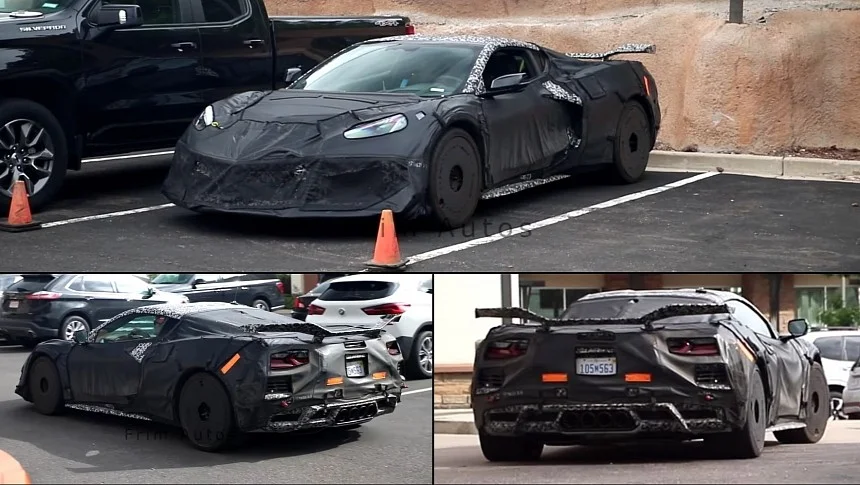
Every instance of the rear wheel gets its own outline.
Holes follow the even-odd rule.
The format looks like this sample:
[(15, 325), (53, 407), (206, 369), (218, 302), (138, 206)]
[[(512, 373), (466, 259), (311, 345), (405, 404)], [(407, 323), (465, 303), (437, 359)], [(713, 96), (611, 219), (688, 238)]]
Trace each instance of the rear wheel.
[(830, 393), (821, 364), (813, 363), (809, 377), (809, 396), (806, 406), (806, 428), (793, 429), (773, 432), (779, 443), (790, 444), (806, 444), (817, 443), (823, 437), (831, 412), (828, 398)]
[(446, 229), (460, 228), (473, 217), (481, 196), (481, 176), (480, 153), (473, 138), (464, 130), (453, 127), (441, 136), (433, 152), (430, 169), (429, 191), (428, 195), (433, 217), (437, 224)]
[(192, 445), (201, 450), (212, 452), (219, 451), (227, 447), (237, 436), (232, 405), (228, 394), (221, 382), (210, 374), (201, 372), (193, 375), (185, 382), (180, 393), (178, 408), (178, 414), (182, 428)]
[(251, 306), (265, 311), (270, 311), (270, 305), (265, 299), (259, 298), (253, 301)]
[(613, 162), (611, 173), (612, 177), (616, 182), (625, 183), (634, 183), (642, 177), (647, 167), (651, 150), (654, 144), (653, 131), (649, 117), (640, 103), (636, 101), (629, 101), (623, 105), (614, 143)]
[(545, 444), (527, 438), (490, 436), (481, 432), (479, 435), (481, 449), (483, 454), (488, 461), (517, 462), (535, 461), (539, 460)]
[(756, 369), (751, 380), (749, 398), (745, 409), (746, 421), (743, 427), (728, 433), (708, 436), (705, 439), (708, 444), (713, 446), (717, 453), (727, 455), (728, 457), (745, 459), (759, 457), (763, 451), (765, 439), (767, 418), (767, 410), (763, 383), (758, 369)]
[(830, 400), (831, 416), (837, 419), (847, 419), (847, 415), (843, 411), (843, 404), (844, 406), (843, 396), (841, 388), (837, 389), (830, 389)]
[(416, 379), (425, 379), (433, 377), (433, 335), (432, 331), (424, 331), (419, 333), (413, 344), (413, 348), (410, 353), (410, 357), (406, 364), (405, 374), (407, 378)]
[(49, 358), (44, 356), (36, 359), (30, 369), (28, 380), (28, 386), (31, 400), (38, 411), (43, 414), (48, 415), (56, 415), (64, 409), (62, 386), (56, 366)]
[(90, 330), (89, 322), (83, 317), (78, 315), (71, 315), (64, 320), (59, 329), (59, 338), (69, 341), (74, 341), (74, 334), (78, 331), (82, 330), (88, 333)]

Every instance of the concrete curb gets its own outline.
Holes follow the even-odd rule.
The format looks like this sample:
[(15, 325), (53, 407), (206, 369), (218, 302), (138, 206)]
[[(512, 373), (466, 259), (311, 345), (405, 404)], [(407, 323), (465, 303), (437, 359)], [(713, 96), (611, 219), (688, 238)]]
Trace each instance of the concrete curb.
[(444, 434), (473, 435), (477, 434), (477, 430), (473, 422), (441, 420), (434, 420), (433, 430), (434, 434)]
[(726, 173), (760, 176), (844, 180), (850, 177), (860, 179), (860, 161), (794, 157), (787, 157), (689, 152), (677, 152), (654, 150), (650, 155), (648, 169), (666, 169), (682, 171), (717, 171), (719, 166)]
[(0, 450), (0, 484), (16, 484), (27, 485), (31, 484), (30, 476), (23, 468), (17, 460), (4, 451)]

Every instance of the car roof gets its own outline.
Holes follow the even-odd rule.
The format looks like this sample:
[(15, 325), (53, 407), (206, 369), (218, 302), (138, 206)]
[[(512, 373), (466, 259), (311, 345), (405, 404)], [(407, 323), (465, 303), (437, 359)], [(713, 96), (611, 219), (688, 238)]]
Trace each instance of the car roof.
[(190, 303), (165, 303), (138, 307), (124, 312), (117, 317), (132, 314), (141, 314), (146, 313), (173, 318), (180, 319), (184, 316), (203, 312), (233, 308), (250, 308), (241, 305), (223, 302), (194, 302)]
[(415, 34), (413, 35), (404, 35), (380, 38), (367, 40), (361, 43), (367, 44), (400, 41), (422, 43), (474, 44), (473, 45), (491, 46), (496, 48), (503, 47), (521, 47), (539, 51), (541, 47), (533, 43), (505, 37), (466, 35), (431, 35)]
[(703, 289), (704, 288), (687, 288), (683, 289), (667, 289), (645, 290), (632, 290), (628, 289), (607, 291), (589, 294), (582, 297), (577, 301), (594, 300), (607, 298), (630, 297), (679, 297), (705, 299), (717, 303), (722, 303), (730, 299), (736, 299), (746, 301), (741, 296), (735, 293), (727, 291)]
[(399, 274), (381, 273), (358, 273), (360, 274), (349, 275), (330, 280), (327, 282), (335, 283), (357, 281), (378, 281), (398, 283), (406, 281), (417, 281), (429, 278), (430, 274), (412, 273)]
[(804, 336), (807, 340), (813, 341), (819, 338), (830, 337), (856, 336), (860, 335), (860, 330), (817, 330), (819, 331), (810, 332)]

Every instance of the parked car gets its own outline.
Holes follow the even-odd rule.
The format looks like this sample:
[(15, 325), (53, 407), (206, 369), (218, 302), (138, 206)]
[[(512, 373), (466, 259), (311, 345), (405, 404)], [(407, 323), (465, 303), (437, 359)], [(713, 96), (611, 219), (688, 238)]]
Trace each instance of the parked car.
[(843, 419), (847, 417), (846, 413), (843, 408), (844, 404), (843, 394), (847, 385), (852, 366), (860, 357), (860, 330), (855, 329), (851, 330), (832, 330), (813, 332), (803, 337), (816, 346), (820, 352), (822, 364), (830, 391), (831, 407), (834, 414), (838, 417)]
[(182, 273), (178, 274), (158, 274), (151, 281), (153, 286), (162, 291), (183, 294), (192, 302), (216, 301), (230, 303), (234, 302), (268, 311), (278, 310), (284, 307), (285, 286), (274, 274), (199, 274)]
[(4, 168), (0, 177), (0, 208), (5, 215), (13, 183), (23, 171), (33, 209), (40, 209), (58, 193), (68, 170), (80, 170), (85, 157), (111, 156), (141, 150), (172, 148), (185, 130), (207, 105), (238, 92), (282, 88), (289, 69), (308, 69), (353, 43), (373, 38), (413, 33), (414, 28), (406, 16), (299, 17), (269, 17), (264, 0), (193, 0), (116, 2), (105, 0), (55, 0), (51, 2), (0, 2), (0, 127), (5, 129), (0, 138), (0, 155)]
[(45, 339), (59, 339), (71, 341), (76, 331), (88, 331), (125, 310), (156, 303), (180, 303), (188, 301), (187, 297), (158, 290), (129, 274), (23, 274), (21, 280), (8, 287), (3, 293), (2, 309), (0, 309), (0, 333), (12, 343), (33, 346)]
[(843, 395), (843, 405), (842, 410), (847, 417), (852, 420), (856, 420), (860, 419), (860, 357), (853, 364), (850, 370), (848, 378)]
[(0, 291), (4, 290), (14, 283), (19, 282), (22, 278), (21, 274), (0, 274)]
[(788, 322), (789, 334), (780, 335), (752, 303), (732, 292), (700, 289), (681, 290), (611, 291), (586, 295), (569, 306), (559, 319), (547, 318), (521, 308), (477, 309), (475, 316), (512, 319), (491, 329), (477, 348), (471, 392), (473, 412), (483, 455), (490, 461), (538, 461), (546, 444), (567, 445), (652, 438), (684, 440), (703, 438), (716, 454), (739, 458), (757, 458), (763, 451), (766, 432), (771, 430), (780, 443), (816, 443), (823, 437), (829, 418), (828, 389), (818, 349), (803, 338), (809, 327), (803, 318)]
[(400, 358), (396, 340), (382, 333), (382, 323), (372, 328), (343, 327), (339, 332), (254, 308), (218, 302), (204, 302), (175, 305), (154, 305), (128, 310), (94, 329), (89, 335), (81, 329), (72, 341), (54, 341), (38, 344), (24, 365), (16, 392), (43, 414), (52, 415), (61, 412), (65, 407), (138, 417), (180, 426), (191, 443), (204, 451), (215, 451), (224, 447), (240, 432), (261, 431), (291, 431), (337, 427), (355, 427), (393, 411), (399, 402), (403, 384), (397, 371)]
[(294, 318), (305, 322), (308, 312), (308, 306), (317, 299), (328, 289), (331, 282), (336, 280), (334, 278), (319, 284), (308, 292), (295, 298), (293, 308), (291, 315)]
[(327, 290), (308, 306), (306, 322), (327, 325), (343, 322), (373, 325), (381, 319), (395, 318), (386, 328), (387, 332), (396, 338), (403, 353), (404, 363), (404, 375), (411, 379), (430, 378), (433, 373), (433, 319), (432, 306), (433, 274), (383, 274), (363, 273), (342, 277), (331, 281)]

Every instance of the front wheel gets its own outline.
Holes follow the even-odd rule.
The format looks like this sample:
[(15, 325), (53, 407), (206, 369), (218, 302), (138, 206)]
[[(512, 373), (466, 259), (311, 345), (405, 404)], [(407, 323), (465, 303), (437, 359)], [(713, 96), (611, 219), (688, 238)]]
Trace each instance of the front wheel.
[(613, 162), (611, 169), (612, 178), (617, 182), (629, 184), (638, 181), (643, 175), (647, 167), (651, 150), (654, 144), (652, 123), (643, 106), (638, 101), (629, 101), (623, 105), (614, 143)]
[(543, 451), (544, 444), (527, 438), (492, 436), (479, 432), (479, 439), (482, 452), (487, 460), (493, 462), (519, 462), (538, 461)]
[(56, 366), (48, 357), (43, 356), (37, 358), (31, 367), (28, 378), (28, 388), (31, 400), (36, 408), (41, 414), (48, 415), (54, 415), (60, 413), (64, 408), (62, 385), (59, 376)]
[(433, 219), (444, 229), (453, 229), (461, 227), (472, 218), (481, 196), (481, 162), (480, 153), (474, 139), (464, 129), (452, 128), (442, 135), (434, 149), (429, 170), (430, 175), (428, 196)]
[(10, 99), (0, 102), (0, 207), (4, 214), (8, 211), (15, 183), (19, 180), (24, 181), (29, 195), (29, 202), (31, 209), (38, 210), (53, 200), (60, 189), (65, 178), (68, 164), (68, 148), (66, 136), (61, 124), (53, 114), (43, 105), (25, 99)]
[(817, 443), (823, 437), (831, 411), (828, 397), (830, 393), (823, 370), (820, 364), (813, 362), (808, 379), (809, 394), (806, 404), (805, 428), (792, 429), (774, 432), (774, 436), (780, 443), (789, 444), (808, 444)]

